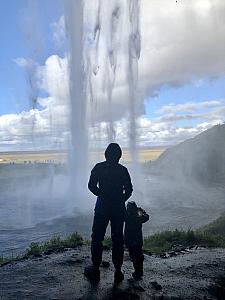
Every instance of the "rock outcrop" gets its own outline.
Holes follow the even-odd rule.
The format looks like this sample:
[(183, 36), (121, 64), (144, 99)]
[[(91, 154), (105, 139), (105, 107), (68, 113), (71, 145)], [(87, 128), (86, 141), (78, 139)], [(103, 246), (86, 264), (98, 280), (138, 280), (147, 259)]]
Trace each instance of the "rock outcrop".
[(151, 171), (167, 176), (179, 178), (184, 178), (184, 180), (191, 180), (206, 184), (224, 184), (225, 180), (225, 124), (217, 125), (207, 130), (193, 138), (185, 141), (177, 145), (166, 150), (156, 161), (151, 163)]

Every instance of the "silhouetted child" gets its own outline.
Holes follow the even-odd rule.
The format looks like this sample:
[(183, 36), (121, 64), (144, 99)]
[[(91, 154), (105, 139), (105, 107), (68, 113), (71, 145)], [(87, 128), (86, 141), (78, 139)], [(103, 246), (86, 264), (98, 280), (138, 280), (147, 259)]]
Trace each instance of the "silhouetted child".
[(149, 220), (149, 216), (142, 208), (138, 207), (137, 206), (135, 202), (128, 202), (127, 207), (125, 223), (125, 230), (124, 234), (125, 244), (127, 247), (129, 251), (129, 255), (133, 263), (134, 268), (134, 272), (132, 275), (134, 279), (138, 280), (142, 278), (143, 276), (143, 266), (144, 256), (142, 251), (143, 241), (142, 228), (142, 224), (148, 221)]

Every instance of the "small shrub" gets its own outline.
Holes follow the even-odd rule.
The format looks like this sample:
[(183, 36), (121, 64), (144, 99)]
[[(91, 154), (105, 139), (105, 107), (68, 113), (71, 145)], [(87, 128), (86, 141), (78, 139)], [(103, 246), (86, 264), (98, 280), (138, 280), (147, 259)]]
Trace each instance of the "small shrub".
[(3, 256), (0, 256), (0, 267), (5, 261), (5, 260)]
[(45, 241), (45, 242), (41, 244), (37, 243), (31, 243), (24, 256), (24, 257), (35, 256), (39, 256), (44, 253), (47, 254), (54, 252), (62, 251), (65, 248), (74, 248), (78, 246), (82, 246), (83, 244), (83, 237), (76, 232), (70, 235), (64, 239), (63, 239), (58, 235), (54, 235), (49, 241)]
[(26, 252), (25, 256), (34, 256), (36, 257), (41, 255), (42, 253), (42, 247), (37, 243), (33, 243), (35, 242), (31, 243), (29, 247)]
[(83, 244), (87, 246), (90, 246), (91, 245), (91, 241), (89, 240), (84, 240)]
[(103, 242), (103, 247), (112, 248), (112, 241), (111, 237), (107, 236), (106, 236)]
[(73, 248), (77, 247), (78, 246), (82, 246), (84, 242), (83, 243), (83, 239), (81, 235), (80, 235), (76, 232), (74, 233), (73, 233), (69, 236), (63, 241), (64, 245), (64, 247)]
[(225, 213), (218, 218), (209, 224), (204, 226), (199, 230), (202, 232), (203, 232), (211, 234), (219, 235), (224, 236), (225, 234)]
[(48, 241), (44, 242), (43, 247), (42, 245), (42, 250), (45, 251), (46, 251), (53, 250), (51, 251), (59, 250), (63, 249), (64, 245), (63, 246), (63, 241), (61, 239), (59, 235), (55, 235)]

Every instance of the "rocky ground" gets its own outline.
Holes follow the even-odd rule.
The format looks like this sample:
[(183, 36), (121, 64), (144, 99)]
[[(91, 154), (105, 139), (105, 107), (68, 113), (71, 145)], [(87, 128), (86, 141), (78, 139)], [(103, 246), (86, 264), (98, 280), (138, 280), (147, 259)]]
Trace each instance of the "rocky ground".
[(90, 248), (85, 246), (76, 249), (35, 258), (8, 264), (0, 268), (0, 300), (14, 299), (67, 300), (72, 299), (76, 300), (93, 299), (176, 299), (225, 299), (225, 249), (200, 249), (190, 250), (185, 254), (164, 258), (145, 255), (145, 276), (143, 280), (137, 283), (130, 280), (132, 271), (132, 266), (126, 251), (123, 269), (125, 274), (125, 281), (116, 287), (113, 283), (113, 267), (111, 261), (111, 251), (105, 251), (104, 256), (104, 260), (110, 262), (110, 266), (101, 267), (101, 279), (100, 283), (95, 285), (90, 283), (83, 275), (83, 268), (90, 263)]

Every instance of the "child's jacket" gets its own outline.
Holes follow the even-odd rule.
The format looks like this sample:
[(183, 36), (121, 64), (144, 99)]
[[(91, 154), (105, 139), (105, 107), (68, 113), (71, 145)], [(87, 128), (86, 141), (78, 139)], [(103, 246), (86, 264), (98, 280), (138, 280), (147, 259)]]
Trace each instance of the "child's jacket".
[(125, 229), (124, 233), (125, 245), (128, 247), (142, 247), (143, 245), (142, 225), (144, 223), (148, 221), (149, 220), (149, 216), (142, 208), (138, 208), (135, 212), (131, 213), (126, 212), (125, 225)]

